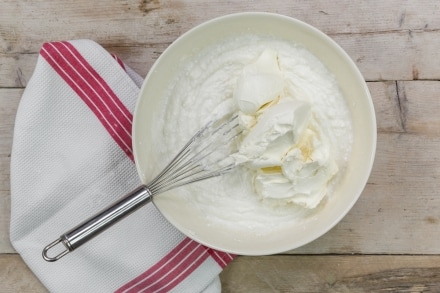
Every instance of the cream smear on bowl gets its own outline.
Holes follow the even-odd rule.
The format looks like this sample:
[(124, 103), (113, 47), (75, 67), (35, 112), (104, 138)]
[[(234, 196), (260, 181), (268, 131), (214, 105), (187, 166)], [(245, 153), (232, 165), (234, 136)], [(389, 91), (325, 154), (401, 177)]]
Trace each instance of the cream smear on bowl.
[(180, 73), (171, 85), (165, 98), (161, 100), (160, 110), (153, 125), (156, 143), (160, 148), (159, 154), (167, 162), (207, 120), (233, 112), (238, 112), (244, 133), (240, 140), (239, 152), (233, 155), (240, 166), (230, 174), (182, 187), (177, 194), (181, 202), (191, 206), (205, 216), (208, 226), (219, 227), (226, 226), (231, 229), (253, 231), (259, 236), (312, 216), (325, 206), (326, 198), (331, 197), (333, 187), (344, 172), (350, 154), (353, 137), (350, 113), (335, 78), (317, 58), (301, 45), (270, 37), (254, 35), (243, 35), (226, 40), (199, 53), (196, 58), (177, 64)]

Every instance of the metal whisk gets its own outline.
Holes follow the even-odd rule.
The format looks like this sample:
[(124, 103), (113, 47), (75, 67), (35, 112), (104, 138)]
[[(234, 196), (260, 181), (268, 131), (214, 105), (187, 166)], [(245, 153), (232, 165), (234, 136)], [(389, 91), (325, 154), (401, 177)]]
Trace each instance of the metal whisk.
[[(206, 179), (222, 175), (232, 170), (237, 165), (230, 155), (236, 151), (235, 138), (241, 134), (237, 114), (228, 118), (210, 122), (198, 131), (162, 171), (159, 175), (154, 178), (150, 183), (140, 186), (136, 189), (97, 214), (62, 235), (43, 249), (42, 255), (45, 260), (51, 262), (56, 261), (96, 236), (120, 220), (151, 201), (155, 195), (185, 185)], [(60, 243), (64, 245), (63, 250), (54, 256), (48, 256), (48, 252)]]

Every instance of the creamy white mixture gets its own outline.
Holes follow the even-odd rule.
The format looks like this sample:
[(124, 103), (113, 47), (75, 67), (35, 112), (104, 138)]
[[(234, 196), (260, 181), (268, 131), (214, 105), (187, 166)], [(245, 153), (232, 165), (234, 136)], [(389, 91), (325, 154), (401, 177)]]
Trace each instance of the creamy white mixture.
[(240, 140), (240, 148), (233, 158), (241, 165), (232, 173), (181, 188), (178, 195), (185, 198), (186, 202), (205, 215), (208, 225), (226, 225), (240, 229), (254, 229), (256, 233), (262, 233), (302, 219), (318, 211), (325, 203), (325, 197), (332, 197), (332, 187), (344, 171), (350, 153), (352, 140), (351, 118), (343, 97), (334, 78), (321, 62), (302, 46), (269, 37), (247, 35), (234, 38), (201, 53), (192, 60), (185, 60), (179, 69), (181, 73), (171, 87), (163, 103), (155, 125), (156, 141), (161, 147), (161, 155), (165, 160), (170, 158), (206, 121), (229, 112), (238, 112), (244, 132)]

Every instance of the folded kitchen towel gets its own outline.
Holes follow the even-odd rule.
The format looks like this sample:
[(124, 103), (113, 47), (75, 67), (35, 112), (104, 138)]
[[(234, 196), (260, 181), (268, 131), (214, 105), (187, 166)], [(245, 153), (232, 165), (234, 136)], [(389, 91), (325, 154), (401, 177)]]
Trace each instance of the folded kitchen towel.
[(76, 40), (46, 43), (42, 46), (35, 70), (24, 92), (17, 112), (11, 159), (11, 217), (10, 238), (14, 248), (50, 292), (220, 292), (219, 272), (232, 260), (233, 255), (208, 248), (184, 236), (163, 218), (153, 205), (147, 205), (58, 261), (50, 263), (43, 260), (42, 249), (65, 232), (141, 184), (134, 165), (131, 141), (131, 129), (132, 115), (143, 79), (119, 59), (91, 40)]

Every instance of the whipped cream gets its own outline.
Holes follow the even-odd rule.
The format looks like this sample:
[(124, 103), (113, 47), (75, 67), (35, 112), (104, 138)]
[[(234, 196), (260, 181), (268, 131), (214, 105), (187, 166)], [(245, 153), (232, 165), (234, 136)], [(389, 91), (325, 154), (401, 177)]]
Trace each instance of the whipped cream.
[[(249, 34), (237, 36), (200, 52), (194, 57), (185, 59), (174, 68), (179, 74), (171, 84), (155, 116), (152, 133), (156, 144), (161, 146), (157, 154), (165, 164), (208, 119), (239, 111), (240, 123), (245, 130), (240, 142), (240, 148), (233, 158), (241, 164), (232, 173), (179, 188), (175, 194), (162, 194), (160, 198), (170, 196), (171, 201), (187, 206), (196, 213), (204, 215), (208, 226), (220, 228), (226, 226), (230, 229), (263, 234), (300, 222), (316, 214), (333, 195), (332, 190), (343, 174), (351, 151), (352, 137), (351, 118), (343, 96), (334, 77), (316, 57), (301, 45), (270, 37)], [(158, 172), (164, 166), (158, 166)]]

